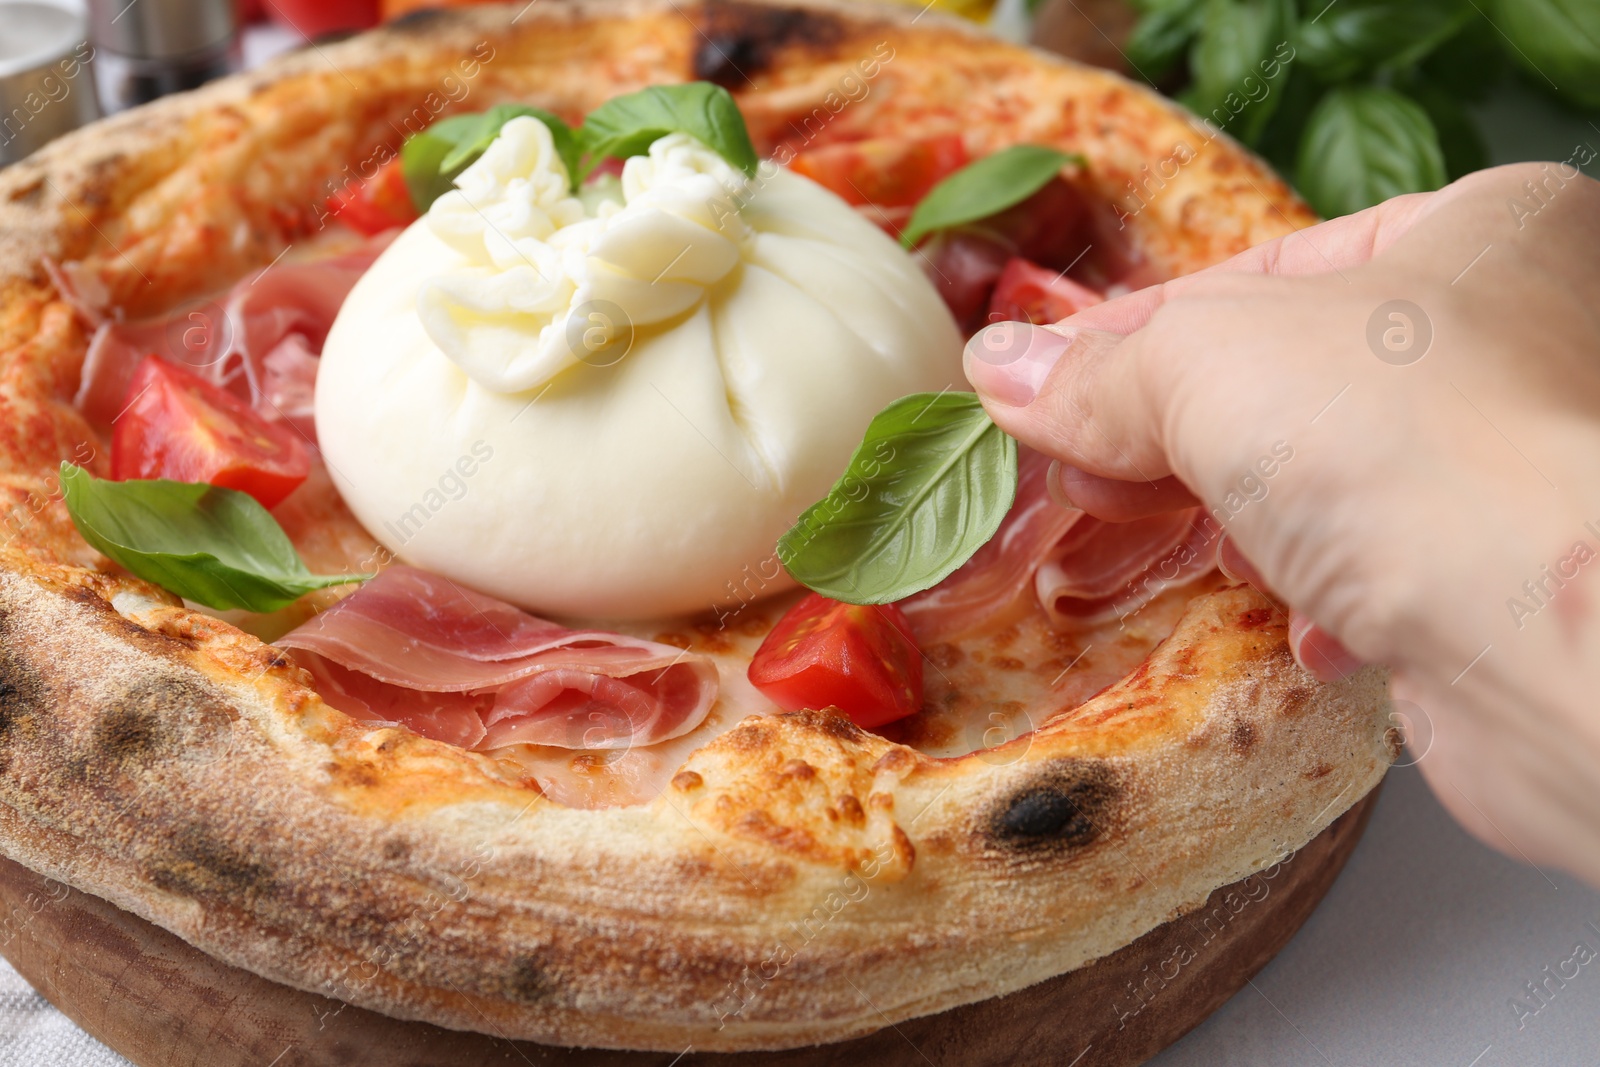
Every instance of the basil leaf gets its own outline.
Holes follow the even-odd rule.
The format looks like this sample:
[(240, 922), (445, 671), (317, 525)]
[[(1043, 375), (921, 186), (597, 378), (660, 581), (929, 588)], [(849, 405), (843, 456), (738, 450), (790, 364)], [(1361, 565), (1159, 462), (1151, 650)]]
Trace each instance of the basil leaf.
[(1208, 0), (1201, 33), (1189, 55), (1195, 85), (1181, 98), (1187, 106), (1246, 144), (1254, 144), (1280, 101), (1273, 85), (1287, 69), (1288, 39), (1294, 16), (1292, 0)]
[(1437, 189), (1446, 183), (1446, 167), (1437, 132), (1423, 107), (1394, 90), (1365, 86), (1349, 86), (1330, 91), (1312, 113), (1302, 139), (1297, 165), (1298, 189), (1318, 212), (1329, 218), (1358, 211), (1399, 194)]
[(187, 599), (218, 609), (240, 608), (257, 612), (273, 612), (312, 590), (371, 578), (367, 574), (313, 575), (308, 571), (286, 534), (267, 510), (248, 494), (220, 487), (163, 480), (102, 481), (69, 462), (61, 464), (62, 491), (72, 522), (88, 543), (132, 573)]
[(1124, 51), (1131, 67), (1148, 81), (1156, 82), (1173, 69), (1203, 24), (1207, 0), (1173, 0), (1165, 3), (1151, 5), (1135, 26), (1124, 45)]
[(909, 250), (922, 237), (932, 232), (978, 221), (996, 214), (1021, 202), (1045, 186), (1070, 162), (1082, 162), (1081, 156), (1038, 145), (1016, 145), (984, 157), (956, 171), (938, 183), (916, 206), (899, 240)]
[(516, 117), (531, 117), (539, 120), (549, 129), (557, 153), (567, 167), (569, 178), (576, 172), (578, 153), (574, 131), (559, 117), (545, 110), (518, 104), (495, 105), (487, 111), (471, 117), (475, 120), (451, 151), (440, 163), (440, 171), (457, 173), (480, 157), (498, 135), (505, 124)]
[(402, 149), (402, 171), (418, 211), (426, 211), (437, 198), (451, 189), (455, 178), (482, 155), (508, 121), (518, 117), (532, 117), (544, 123), (550, 131), (555, 148), (567, 169), (569, 178), (576, 188), (579, 159), (579, 149), (575, 133), (564, 121), (550, 112), (519, 104), (495, 105), (486, 112), (453, 116), (443, 120), (407, 140)]
[(1421, 104), (1434, 125), (1443, 155), (1447, 178), (1452, 180), (1490, 165), (1488, 147), (1475, 123), (1452, 94), (1437, 85), (1421, 82), (1408, 87), (1407, 94)]
[(426, 212), (436, 199), (452, 188), (455, 175), (442, 172), (440, 165), (444, 159), (475, 124), (476, 115), (461, 115), (444, 119), (406, 140), (401, 149), (401, 170), (412, 200), (419, 213)]
[(823, 500), (807, 509), (777, 544), (778, 557), (796, 580), (825, 596), (855, 604), (889, 603), (931, 587), (961, 566), (994, 535), (1016, 496), (1017, 444), (988, 418), (975, 394), (948, 392), (937, 394), (915, 394), (893, 402), (874, 418), (842, 477)]
[(1511, 56), (1533, 76), (1536, 85), (1553, 86), (1557, 95), (1584, 107), (1600, 107), (1600, 7), (1591, 0), (1495, 0), (1491, 8), (1495, 24), (1514, 47)]
[(1453, 37), (1443, 43), (1425, 58), (1420, 65), (1420, 75), (1449, 93), (1462, 103), (1480, 102), (1488, 98), (1503, 79), (1508, 66), (1505, 42), (1487, 17), (1475, 16)]
[(1307, 119), (1327, 89), (1306, 67), (1294, 63), (1274, 89), (1282, 97), (1256, 140), (1254, 148), (1282, 174), (1292, 174)]
[(581, 170), (586, 174), (607, 157), (623, 158), (643, 154), (656, 139), (674, 132), (686, 133), (713, 150), (746, 175), (754, 177), (759, 161), (743, 117), (728, 90), (706, 81), (649, 88), (610, 99), (589, 114), (577, 135), (585, 157)]
[(1329, 82), (1343, 81), (1380, 68), (1407, 67), (1419, 61), (1463, 28), (1476, 13), (1465, 0), (1341, 0), (1318, 19), (1300, 26), (1296, 46), (1297, 58)]

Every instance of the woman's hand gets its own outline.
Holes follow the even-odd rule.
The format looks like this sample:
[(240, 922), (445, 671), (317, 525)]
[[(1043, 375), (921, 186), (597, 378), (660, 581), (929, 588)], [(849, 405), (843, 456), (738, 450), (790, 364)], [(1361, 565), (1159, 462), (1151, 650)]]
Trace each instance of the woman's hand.
[(1479, 837), (1515, 856), (1565, 867), (1600, 885), (1600, 185), (1559, 164), (1509, 166), (1472, 175), (1439, 192), (1406, 197), (1265, 245), (1207, 271), (1108, 302), (1047, 329), (1007, 323), (987, 328), (967, 346), (966, 371), (996, 423), (1025, 443), (1063, 461), (1055, 489), (1080, 507), (1113, 521), (1201, 502), (1228, 534), (1223, 563), (1292, 605), (1295, 654), (1322, 678), (1336, 677), (1367, 661), (1391, 666), (1395, 699), (1414, 703), (1433, 734), (1421, 768), (1446, 806)]

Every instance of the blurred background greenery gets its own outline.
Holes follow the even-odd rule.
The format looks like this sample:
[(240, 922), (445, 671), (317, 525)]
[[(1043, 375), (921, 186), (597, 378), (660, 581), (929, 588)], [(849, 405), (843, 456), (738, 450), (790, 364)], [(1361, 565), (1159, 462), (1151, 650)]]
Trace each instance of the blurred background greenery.
[(1032, 36), (1037, 43), (1084, 59), (1095, 35), (1117, 39), (1118, 66), (1174, 97), (1265, 156), (1325, 217), (1347, 214), (1401, 193), (1429, 190), (1490, 163), (1523, 158), (1594, 159), (1600, 136), (1600, 0), (1126, 0), (1135, 18), (1123, 22), (1108, 3), (1085, 5), (1084, 0), (1044, 0), (1035, 6)]

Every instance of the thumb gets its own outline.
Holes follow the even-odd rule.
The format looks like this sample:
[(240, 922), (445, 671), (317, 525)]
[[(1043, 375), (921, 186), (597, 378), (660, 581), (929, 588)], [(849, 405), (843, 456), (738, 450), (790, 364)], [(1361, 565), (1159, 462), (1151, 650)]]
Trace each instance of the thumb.
[(1090, 474), (1132, 481), (1153, 482), (1172, 474), (1158, 431), (1163, 421), (1158, 399), (1145, 386), (1137, 368), (1137, 341), (1111, 332), (1059, 324), (1050, 328), (1005, 321), (983, 329), (968, 342), (964, 355), (964, 370), (994, 422), (1023, 444)]

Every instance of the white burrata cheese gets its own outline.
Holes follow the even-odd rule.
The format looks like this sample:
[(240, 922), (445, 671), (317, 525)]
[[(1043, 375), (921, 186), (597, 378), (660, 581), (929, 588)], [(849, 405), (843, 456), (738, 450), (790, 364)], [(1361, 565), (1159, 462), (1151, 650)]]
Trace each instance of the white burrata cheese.
[(322, 451), (338, 488), (360, 521), (400, 559), (546, 615), (624, 619), (707, 611), (792, 586), (773, 556), (776, 539), (838, 479), (874, 413), (905, 393), (962, 386), (959, 332), (937, 293), (906, 251), (830, 191), (769, 163), (751, 180), (687, 135), (673, 134), (574, 196), (547, 127), (533, 118), (516, 118), (441, 199), (386, 250), (348, 296), (326, 341), (316, 387), (315, 415)]

